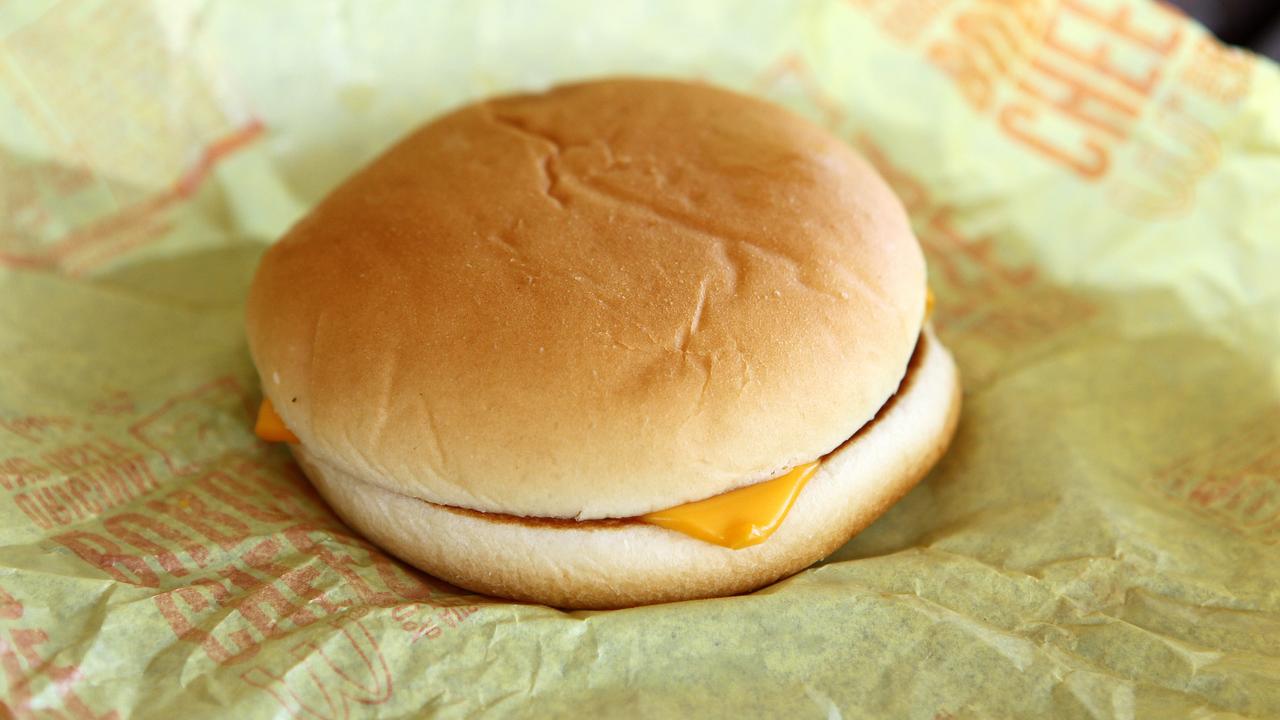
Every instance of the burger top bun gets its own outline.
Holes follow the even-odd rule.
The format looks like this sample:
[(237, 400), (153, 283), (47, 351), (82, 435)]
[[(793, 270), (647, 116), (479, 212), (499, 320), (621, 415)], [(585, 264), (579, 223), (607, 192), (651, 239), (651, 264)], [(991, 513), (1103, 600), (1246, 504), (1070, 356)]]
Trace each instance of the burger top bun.
[(632, 516), (708, 497), (764, 479), (832, 451), (872, 418), (898, 388), (919, 335), (925, 310), (924, 262), (900, 203), (873, 170), (841, 141), (806, 120), (765, 102), (700, 84), (616, 78), (560, 87), (542, 94), (511, 96), (464, 107), (417, 130), (339, 187), (264, 255), (246, 309), (249, 343), (267, 395), (316, 463), (394, 492), (444, 505), (510, 515), (589, 519)]

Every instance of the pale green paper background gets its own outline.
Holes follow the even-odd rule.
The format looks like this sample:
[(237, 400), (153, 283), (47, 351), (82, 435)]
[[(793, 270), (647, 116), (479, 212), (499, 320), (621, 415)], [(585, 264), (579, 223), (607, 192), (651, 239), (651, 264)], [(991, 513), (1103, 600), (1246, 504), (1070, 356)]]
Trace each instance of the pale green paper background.
[[(1104, 180), (1090, 183), (1017, 143), (969, 104), (921, 48), (981, 2), (937, 2), (925, 39), (904, 43), (885, 30), (890, 2), (417, 3), (367, 2), (20, 3), (0, 5), (0, 481), (0, 698), (16, 717), (305, 717), (514, 716), (1061, 717), (1280, 717), (1280, 73), (1266, 61), (1243, 59), (1247, 85), (1225, 102), (1187, 101), (1185, 109), (1218, 149), (1185, 208), (1140, 218), (1117, 201), (1117, 186), (1142, 174), (1131, 160), (1143, 140), (1163, 138), (1153, 106), (1178, 91), (1204, 32), (1138, 2), (1092, 2), (1185, 34)], [(965, 410), (953, 449), (926, 481), (880, 521), (817, 567), (750, 596), (601, 613), (571, 613), (468, 596), (416, 579), (349, 536), (305, 487), (282, 449), (257, 443), (248, 427), (257, 384), (240, 327), (244, 291), (260, 251), (341, 178), (420, 120), (483, 94), (614, 72), (699, 77), (775, 99), (817, 119), (872, 154), (904, 197), (930, 257), (938, 326), (966, 376)], [(156, 579), (150, 586), (122, 565), (96, 566), (59, 537), (75, 531), (119, 539), (125, 513), (147, 518), (216, 471), (248, 483), (245, 498), (287, 509), (284, 519), (253, 518), (215, 504), (249, 529), (237, 542), (194, 549), (152, 533), (153, 551), (130, 550)], [(160, 609), (200, 583), (222, 582), (271, 540), (280, 551), (259, 579), (313, 619), (281, 618), (249, 659), (222, 662), (198, 642), (180, 639)], [(128, 458), (145, 466), (146, 492), (41, 526), (17, 504), (82, 475), (100, 480)], [(198, 630), (229, 644), (258, 590), (233, 589), (222, 605), (188, 613)], [(284, 530), (306, 520), (317, 546), (344, 553), (343, 573)], [(275, 578), (297, 570), (336, 612)], [(63, 450), (88, 443), (107, 450), (75, 458)], [(1075, 11), (1048, 0), (1038, 5), (1049, 16)], [(384, 598), (368, 602), (349, 574)], [(441, 632), (412, 640), (429, 621)]]

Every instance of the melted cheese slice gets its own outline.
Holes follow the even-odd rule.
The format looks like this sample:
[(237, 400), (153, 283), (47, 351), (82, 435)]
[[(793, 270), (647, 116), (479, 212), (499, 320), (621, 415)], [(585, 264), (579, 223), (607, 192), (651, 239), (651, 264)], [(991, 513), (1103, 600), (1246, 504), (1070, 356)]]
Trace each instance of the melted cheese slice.
[(783, 476), (706, 499), (647, 514), (640, 518), (645, 522), (680, 532), (698, 539), (733, 549), (740, 549), (761, 543), (769, 538), (786, 517), (804, 486), (813, 475), (819, 465), (817, 461), (795, 467)]
[[(706, 499), (650, 513), (640, 517), (641, 521), (688, 535), (694, 538), (733, 549), (740, 549), (764, 542), (775, 532), (789, 512), (801, 490), (817, 469), (817, 461), (795, 467), (780, 477)], [(288, 429), (270, 401), (264, 398), (260, 406), (254, 430), (256, 435), (266, 441), (296, 443), (300, 440)]]
[(264, 397), (260, 406), (254, 429), (255, 434), (262, 439), (271, 442), (279, 442), (296, 443), (300, 440), (290, 431), (279, 416), (270, 400)]

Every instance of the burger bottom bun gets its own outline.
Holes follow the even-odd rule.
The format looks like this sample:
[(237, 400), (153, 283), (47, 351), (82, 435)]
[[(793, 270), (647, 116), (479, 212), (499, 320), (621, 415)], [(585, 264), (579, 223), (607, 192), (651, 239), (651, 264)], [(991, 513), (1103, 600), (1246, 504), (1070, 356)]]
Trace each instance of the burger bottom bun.
[(454, 585), (485, 594), (567, 608), (605, 609), (735, 594), (750, 591), (800, 571), (839, 548), (908, 492), (940, 458), (952, 438), (960, 410), (960, 384), (954, 361), (927, 325), (899, 390), (871, 423), (826, 457), (772, 537), (755, 546), (735, 551), (631, 519), (582, 521), (542, 519), (483, 513), (438, 505), (389, 491), (320, 462), (299, 445), (292, 446), (298, 462), (321, 494), (345, 522), (400, 559)]

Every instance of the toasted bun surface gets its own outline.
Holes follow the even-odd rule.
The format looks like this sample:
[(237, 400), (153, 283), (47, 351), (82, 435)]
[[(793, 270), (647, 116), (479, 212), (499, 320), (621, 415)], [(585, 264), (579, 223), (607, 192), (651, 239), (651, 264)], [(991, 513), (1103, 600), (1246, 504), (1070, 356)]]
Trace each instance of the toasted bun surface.
[[(508, 97), (463, 108), (420, 129), (337, 189), (265, 255), (252, 287), (247, 320), (250, 346), (268, 397), (305, 447), (299, 457), (351, 521), (404, 556), (483, 589), (517, 588), (518, 565), (546, 550), (558, 558), (603, 542), (593, 561), (620, 560), (631, 576), (653, 580), (657, 558), (694, 567), (703, 556), (736, 580), (700, 581), (688, 574), (662, 597), (684, 596), (710, 582), (740, 589), (797, 568), (838, 544), (868, 511), (915, 479), (927, 456), (879, 450), (884, 486), (848, 502), (858, 506), (829, 528), (801, 506), (776, 540), (737, 554), (651, 528), (557, 534), (547, 547), (532, 529), (491, 527), (408, 498), (494, 513), (584, 519), (634, 516), (739, 488), (830, 452), (871, 418), (898, 387), (921, 328), (925, 289), (923, 258), (900, 205), (879, 177), (840, 140), (773, 105), (708, 86), (662, 81), (614, 80), (561, 87), (544, 94)], [(456, 569), (421, 554), (463, 531), (481, 545)], [(838, 463), (822, 472), (810, 495), (845, 482)], [(522, 593), (573, 605), (577, 596), (529, 588)], [(911, 437), (912, 448), (932, 452), (942, 434)], [(636, 542), (656, 543), (667, 551), (631, 552)], [(731, 573), (766, 557), (768, 570)], [(485, 571), (481, 557), (512, 564)], [(501, 551), (524, 534), (536, 542)], [(879, 483), (857, 469), (858, 487)], [(600, 588), (588, 602), (615, 602)], [(625, 583), (616, 597), (633, 596)]]
[(292, 446), (296, 457), (323, 496), (346, 522), (401, 559), (449, 582), (478, 592), (568, 608), (612, 608), (746, 592), (794, 573), (831, 553), (881, 514), (912, 487), (943, 454), (953, 434), (961, 404), (957, 370), (946, 350), (927, 329), (901, 389), (873, 422), (826, 458), (776, 533), (764, 543), (735, 551), (635, 521), (553, 522), (456, 510), (388, 491), (325, 464), (301, 446)]

